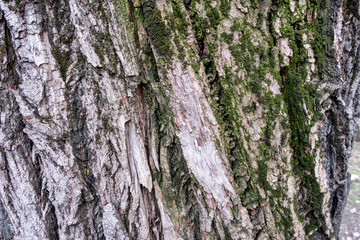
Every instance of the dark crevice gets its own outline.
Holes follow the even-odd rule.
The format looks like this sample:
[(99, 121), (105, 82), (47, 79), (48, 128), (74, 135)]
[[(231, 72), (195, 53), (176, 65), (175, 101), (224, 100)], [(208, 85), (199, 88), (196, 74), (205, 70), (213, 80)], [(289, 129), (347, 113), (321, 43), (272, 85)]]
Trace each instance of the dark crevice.
[(136, 18), (136, 13), (135, 11), (137, 10), (132, 0), (127, 0), (129, 8), (129, 15), (130, 15), (129, 19), (134, 26), (134, 37), (135, 45), (136, 45), (139, 50), (140, 48), (140, 42), (139, 37), (137, 32), (138, 28)]
[(183, 0), (183, 4), (184, 4), (186, 10), (188, 11), (192, 8), (191, 7), (192, 0)]
[(15, 90), (19, 88), (18, 87), (20, 80), (18, 74), (16, 70), (17, 66), (17, 62), (12, 42), (10, 30), (7, 25), (7, 23), (4, 18), (5, 39), (6, 50), (7, 56), (7, 65), (8, 79), (7, 84), (10, 88)]
[(262, 230), (261, 228), (259, 231), (258, 230), (254, 238), (255, 240), (259, 240), (261, 236)]
[(48, 234), (48, 238), (51, 240), (55, 240), (59, 239), (59, 227), (55, 210), (55, 208), (51, 202), (48, 198), (49, 194), (49, 192), (45, 189), (42, 194), (42, 202), (44, 202), (43, 207), (43, 209), (45, 209), (47, 204), (47, 212), (45, 216), (45, 222), (47, 223), (46, 228), (46, 230)]
[(130, 224), (129, 213), (132, 203), (132, 194), (131, 196), (130, 186), (127, 187), (128, 198), (126, 207), (124, 212), (119, 211), (120, 213), (121, 219), (127, 232), (128, 236), (130, 235)]
[[(149, 124), (149, 120), (150, 108), (154, 101), (157, 103), (157, 101), (149, 96), (150, 95), (150, 85), (140, 82), (137, 87), (135, 93), (135, 99), (137, 107), (136, 107), (139, 119), (140, 136), (144, 142), (144, 146), (146, 153), (146, 157), (150, 165), (152, 179), (156, 179), (157, 172), (153, 167), (150, 162), (150, 153), (149, 144), (150, 138), (149, 134), (146, 130), (150, 128)], [(146, 187), (140, 186), (145, 205), (146, 205), (148, 219), (150, 232), (150, 239), (162, 239), (162, 230), (160, 210), (156, 199), (154, 187), (150, 193)], [(129, 130), (128, 122), (126, 128), (128, 132)], [(128, 148), (132, 147), (131, 146), (129, 141)], [(128, 151), (132, 151), (129, 148)]]
[(145, 202), (147, 205), (146, 209), (148, 210), (148, 218), (150, 233), (150, 239), (161, 239), (162, 233), (161, 217), (159, 208), (155, 195), (155, 191), (153, 187), (152, 192), (150, 192), (145, 188), (141, 186), (142, 194), (144, 198)]
[(338, 207), (338, 200), (337, 193), (336, 190), (333, 194), (333, 196), (331, 200), (332, 204), (331, 203), (330, 213), (332, 218), (334, 218), (336, 211)]
[(197, 191), (200, 187), (194, 176), (190, 173), (183, 155), (181, 146), (179, 140), (175, 136), (172, 143), (168, 148), (169, 158), (170, 173), (172, 181), (172, 187), (175, 191), (174, 192), (175, 196), (170, 197), (177, 199), (176, 203), (180, 209), (187, 209), (186, 213), (189, 219), (192, 224), (193, 236), (196, 239), (201, 239), (200, 220), (200, 215), (198, 203), (199, 200), (196, 195)]
[[(89, 236), (93, 235), (91, 229), (94, 228), (98, 237), (102, 239), (104, 235), (102, 224), (102, 212), (100, 209), (100, 198), (97, 194), (97, 189), (95, 185), (96, 180), (91, 168), (92, 165), (95, 160), (95, 155), (93, 150), (89, 147), (94, 139), (90, 139), (88, 135), (87, 118), (87, 110), (83, 105), (81, 98), (85, 93), (85, 90), (82, 85), (83, 78), (79, 77), (78, 79), (72, 82), (66, 82), (65, 99), (67, 104), (68, 114), (69, 131), (66, 136), (71, 145), (75, 160), (81, 172), (81, 178), (85, 181), (82, 190), (83, 199), (79, 206), (77, 215), (85, 225), (84, 233)], [(91, 208), (94, 218), (90, 219), (87, 213)]]
[(42, 177), (41, 162), (41, 158), (39, 154), (35, 154), (34, 159), (33, 167), (33, 171), (32, 171), (34, 176), (33, 180), (36, 181), (34, 185), (34, 188), (38, 196), (42, 195), (41, 194), (42, 189), (43, 185)]
[(146, 43), (143, 49), (144, 53), (147, 57), (148, 64), (146, 64), (147, 68), (146, 67), (144, 76), (146, 76), (150, 79), (147, 79), (151, 82), (159, 82), (160, 80), (158, 73), (158, 70), (154, 54), (151, 47), (150, 43)]
[[(56, 61), (57, 61), (61, 76), (64, 81), (66, 81), (68, 67), (70, 66), (71, 62), (71, 56), (73, 52), (73, 48), (71, 46), (74, 36), (75, 28), (71, 22), (70, 17), (70, 13), (71, 13), (69, 5), (67, 1), (51, 1), (50, 4), (52, 10), (53, 18), (49, 15), (45, 18), (44, 18), (42, 23), (45, 28), (43, 29), (47, 29), (49, 40), (51, 47), (51, 52)], [(42, 6), (44, 10), (44, 14), (47, 14), (46, 7)], [(53, 31), (52, 27), (56, 28), (57, 34), (56, 32), (56, 36)], [(40, 2), (41, 5), (45, 5), (44, 4)]]

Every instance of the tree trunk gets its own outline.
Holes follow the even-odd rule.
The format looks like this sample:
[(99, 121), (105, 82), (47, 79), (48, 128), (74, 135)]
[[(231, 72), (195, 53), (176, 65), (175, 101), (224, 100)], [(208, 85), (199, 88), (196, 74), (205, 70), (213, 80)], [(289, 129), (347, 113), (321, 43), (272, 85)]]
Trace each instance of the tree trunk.
[(359, 120), (360, 44), (359, 2), (355, 0), (342, 1), (338, 0), (183, 0), (103, 0), (46, 0), (42, 1), (0, 0), (0, 7), (0, 109), (0, 239), (336, 239), (350, 183), (347, 165)]

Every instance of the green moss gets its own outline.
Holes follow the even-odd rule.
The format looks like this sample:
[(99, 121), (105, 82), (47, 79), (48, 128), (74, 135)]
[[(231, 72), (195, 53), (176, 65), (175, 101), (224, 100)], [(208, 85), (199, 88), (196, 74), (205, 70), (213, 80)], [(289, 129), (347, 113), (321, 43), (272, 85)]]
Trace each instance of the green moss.
[(184, 59), (186, 56), (186, 51), (181, 40), (182, 39), (177, 37), (173, 39), (175, 40), (174, 41), (177, 48), (177, 56), (180, 60), (184, 60)]
[[(186, 214), (193, 224), (191, 228), (193, 229), (193, 234), (199, 238), (201, 237), (200, 228), (200, 214), (199, 207), (196, 203), (201, 200), (197, 192), (201, 188), (194, 175), (190, 172), (188, 168), (185, 160), (183, 156), (182, 151), (179, 140), (175, 137), (168, 149), (169, 162), (171, 182), (171, 188), (167, 189), (163, 187), (163, 195), (172, 209), (186, 209)], [(183, 238), (189, 238), (186, 232), (182, 232)], [(175, 208), (173, 207), (175, 202)]]
[(200, 64), (199, 63), (195, 64), (196, 63), (192, 64), (192, 68), (193, 68), (196, 74), (198, 74), (200, 69)]
[(284, 232), (285, 238), (286, 239), (292, 239), (294, 235), (293, 224), (291, 216), (292, 215), (290, 209), (285, 208), (281, 208), (281, 211), (279, 208), (278, 213), (280, 215), (279, 219), (278, 217), (275, 224)]
[(232, 239), (229, 229), (227, 225), (223, 223), (223, 227), (225, 236), (224, 235), (224, 240), (232, 240)]
[(104, 56), (101, 49), (99, 45), (95, 45), (94, 48), (95, 53), (97, 54), (101, 63), (103, 63), (105, 61)]
[(268, 168), (267, 164), (265, 160), (262, 160), (258, 161), (258, 175), (259, 181), (265, 188), (266, 189), (271, 190), (271, 187), (268, 181), (267, 180), (267, 176)]
[(231, 2), (228, 0), (220, 0), (220, 8), (221, 14), (225, 17), (229, 17), (229, 13), (231, 8)]
[(219, 149), (221, 146), (220, 140), (217, 138), (216, 139), (216, 144)]
[(51, 52), (53, 56), (57, 62), (59, 66), (60, 70), (60, 74), (63, 80), (66, 81), (66, 76), (67, 70), (71, 62), (70, 61), (70, 53), (67, 51), (63, 51), (58, 48), (59, 47), (54, 46), (51, 48)]
[[(281, 73), (283, 76), (284, 82), (282, 88), (282, 94), (287, 105), (286, 109), (288, 113), (291, 133), (290, 140), (290, 145), (293, 150), (292, 164), (293, 174), (300, 179), (301, 187), (305, 193), (302, 196), (302, 202), (305, 202), (306, 210), (303, 212), (316, 212), (316, 214), (308, 215), (305, 217), (310, 220), (310, 224), (305, 224), (307, 234), (313, 230), (320, 228), (323, 223), (323, 218), (321, 213), (321, 209), (323, 198), (323, 194), (317, 181), (314, 170), (315, 166), (315, 155), (310, 153), (311, 145), (308, 138), (312, 125), (321, 118), (319, 101), (320, 95), (313, 84), (306, 82), (307, 71), (306, 67), (307, 61), (307, 54), (303, 46), (302, 35), (309, 30), (316, 36), (316, 23), (311, 26), (307, 25), (294, 30), (294, 28), (287, 26), (281, 29), (282, 33), (290, 39), (289, 45), (293, 50), (293, 55), (289, 66), (282, 68)], [(318, 43), (312, 42), (312, 46), (317, 50), (319, 59), (324, 58), (324, 48), (319, 37), (315, 37)], [(304, 110), (303, 104), (306, 104), (307, 111)], [(297, 199), (294, 199), (294, 204), (297, 203)], [(311, 119), (310, 123), (307, 118)]]
[(243, 203), (246, 207), (247, 206), (254, 203), (259, 203), (262, 199), (259, 193), (253, 189), (255, 191), (249, 191), (245, 192), (244, 196), (246, 197), (242, 198), (242, 205)]
[(195, 34), (194, 34), (197, 41), (198, 39), (198, 41), (204, 38), (205, 36), (205, 30), (209, 28), (209, 23), (207, 19), (206, 18), (202, 18), (200, 15), (198, 15), (196, 11), (193, 11), (191, 15), (190, 16), (193, 22), (192, 23)]
[(320, 29), (317, 29), (317, 31), (314, 31), (314, 39), (311, 43), (315, 56), (316, 62), (320, 72), (323, 72), (326, 67), (327, 64), (326, 59), (326, 53), (325, 49), (330, 49), (330, 45), (331, 45), (333, 41), (332, 37), (327, 34), (322, 34), (318, 31), (321, 31)]
[(158, 71), (155, 58), (151, 48), (150, 44), (146, 44), (143, 49), (145, 58), (144, 60), (146, 68), (146, 72), (149, 80), (154, 83), (159, 81), (160, 78), (158, 74)]
[(23, 9), (24, 5), (24, 3), (20, 0), (15, 0), (15, 6), (17, 10)]
[(15, 11), (15, 9), (12, 5), (8, 5), (9, 10), (11, 11)]
[(235, 19), (233, 24), (231, 28), (232, 31), (238, 31), (242, 30), (242, 25), (238, 19)]
[(256, 111), (256, 102), (252, 102), (252, 103), (248, 105), (243, 107), (242, 109), (246, 115), (247, 114), (252, 113)]
[(185, 38), (187, 34), (187, 27), (189, 24), (186, 18), (186, 14), (183, 12), (181, 7), (180, 2), (176, 2), (172, 1), (172, 3), (174, 22), (175, 28), (177, 29), (179, 33), (182, 38)]
[(262, 84), (261, 82), (262, 80), (259, 75), (258, 72), (254, 72), (251, 76), (249, 80), (250, 89), (253, 93), (260, 94), (262, 93)]
[(144, 25), (150, 38), (152, 43), (156, 50), (157, 54), (168, 58), (173, 55), (172, 45), (171, 43), (172, 35), (170, 29), (166, 25), (161, 16), (161, 12), (156, 8), (155, 2), (151, 1), (145, 1), (142, 5), (142, 14), (144, 17)]
[(233, 39), (234, 39), (233, 34), (229, 34), (225, 32), (223, 32), (222, 34), (221, 32), (221, 37), (226, 43), (230, 45), (232, 43)]
[(230, 50), (232, 55), (235, 59), (236, 62), (239, 63), (243, 61), (243, 55), (241, 51), (241, 45), (239, 44), (235, 44), (237, 45), (231, 45), (229, 46), (229, 50)]
[[(248, 22), (250, 18), (238, 19), (234, 20), (231, 30), (236, 31), (239, 36), (239, 42), (234, 43), (233, 34), (221, 33), (219, 41), (226, 42), (239, 70), (246, 71), (245, 77), (238, 78), (236, 72), (232, 72), (234, 66), (224, 67), (225, 76), (219, 76), (214, 62), (218, 60), (215, 54), (219, 35), (205, 30), (211, 27), (215, 28), (227, 14), (221, 11), (226, 8), (226, 1), (221, 1), (217, 8), (209, 7), (206, 13), (208, 19), (201, 18), (195, 9), (196, 1), (192, 1), (189, 14), (195, 37), (199, 45), (207, 44), (208, 52), (202, 52), (197, 49), (192, 51), (194, 58), (198, 53), (204, 64), (211, 93), (211, 104), (216, 118), (220, 126), (221, 138), (216, 140), (217, 147), (223, 146), (228, 157), (229, 157), (238, 193), (244, 206), (259, 204), (263, 200), (257, 188), (262, 186), (270, 203), (271, 210), (276, 218), (276, 226), (284, 232), (287, 239), (291, 239), (293, 225), (290, 212), (281, 204), (286, 200), (278, 183), (268, 183), (267, 178), (269, 161), (279, 157), (276, 161), (288, 161), (280, 157), (272, 146), (273, 134), (276, 120), (280, 118), (280, 124), (284, 129), (281, 139), (283, 145), (290, 144), (293, 150), (292, 167), (297, 171), (291, 172), (283, 169), (281, 178), (292, 173), (299, 181), (300, 187), (305, 190), (304, 200), (306, 204), (306, 212), (321, 208), (322, 196), (313, 171), (315, 156), (309, 153), (310, 145), (308, 138), (311, 125), (319, 120), (319, 94), (313, 84), (306, 83), (307, 71), (306, 66), (308, 62), (307, 53), (303, 46), (302, 37), (304, 33), (314, 33), (314, 43), (317, 61), (326, 58), (323, 51), (324, 45), (321, 41), (321, 33), (317, 37), (313, 24), (301, 22), (292, 17), (289, 8), (289, 1), (274, 1), (269, 14), (261, 13), (263, 5), (260, 1), (251, 1), (254, 12), (259, 10), (257, 26), (244, 25), (241, 21)], [(251, 136), (242, 125), (243, 118), (242, 113), (248, 114), (256, 111), (258, 103), (263, 109), (261, 118), (265, 120), (267, 126), (262, 129), (262, 137), (259, 141), (260, 152), (256, 157), (258, 168), (252, 169), (254, 159), (250, 159), (251, 145), (248, 150), (244, 148), (244, 141), (252, 142)], [(266, 16), (268, 21), (279, 14), (286, 23), (281, 29), (282, 34), (290, 40), (290, 46), (293, 51), (290, 66), (279, 69), (277, 46), (277, 37), (272, 26), (265, 26), (265, 30), (261, 24)], [(281, 87), (281, 94), (274, 94), (270, 91), (266, 91), (266, 85), (272, 84), (266, 74), (271, 74)], [(246, 91), (250, 91), (256, 95), (256, 99), (246, 106), (242, 105), (242, 94)], [(321, 213), (317, 212), (314, 223), (319, 228), (321, 224)], [(299, 209), (296, 195), (289, 200)], [(198, 62), (190, 63), (196, 72), (198, 69)], [(255, 65), (256, 60), (254, 56), (260, 58), (259, 65)], [(176, 19), (182, 19), (181, 14), (176, 14)], [(259, 45), (254, 44), (257, 37)], [(304, 103), (308, 111), (304, 112)], [(290, 116), (288, 122), (286, 116)]]
[(315, 218), (311, 218), (310, 222), (305, 228), (305, 230), (306, 234), (310, 234), (313, 231), (318, 229), (318, 224)]
[[(169, 172), (159, 171), (152, 172), (153, 179), (155, 179), (161, 188), (165, 202), (172, 211), (169, 213), (174, 221), (184, 221), (185, 217), (179, 215), (179, 212), (185, 209), (186, 221), (192, 222), (187, 228), (179, 231), (179, 235), (186, 239), (190, 238), (190, 235), (201, 239), (200, 224), (200, 212), (197, 202), (202, 200), (205, 207), (207, 205), (198, 193), (200, 189), (202, 191), (201, 187), (194, 176), (189, 170), (183, 155), (181, 145), (179, 140), (175, 135), (174, 131), (175, 127), (174, 119), (174, 115), (169, 107), (168, 100), (163, 90), (170, 85), (161, 83), (156, 66), (155, 59), (152, 53), (150, 46), (146, 46), (143, 50), (145, 55), (143, 59), (147, 72), (148, 79), (150, 80), (150, 84), (144, 85), (143, 88), (145, 98), (144, 101), (149, 104), (149, 108), (154, 120), (155, 131), (159, 140), (158, 149), (165, 148), (168, 159)], [(160, 58), (158, 64), (162, 64), (166, 63)], [(192, 231), (189, 236), (188, 230)]]
[(251, 7), (256, 8), (258, 4), (258, 0), (251, 0), (250, 3), (251, 3)]
[(211, 27), (216, 28), (219, 23), (220, 23), (221, 19), (219, 11), (215, 8), (210, 7), (207, 11), (206, 14), (210, 21)]

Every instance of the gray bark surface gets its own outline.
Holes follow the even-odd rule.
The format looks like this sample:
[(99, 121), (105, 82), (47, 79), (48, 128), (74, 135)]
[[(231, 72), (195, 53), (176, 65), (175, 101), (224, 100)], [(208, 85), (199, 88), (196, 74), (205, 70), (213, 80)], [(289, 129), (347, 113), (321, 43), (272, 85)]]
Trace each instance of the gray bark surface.
[(48, 0), (44, 1), (0, 0), (0, 239), (333, 239), (337, 237), (350, 184), (347, 167), (360, 115), (359, 83), (360, 79), (360, 9), (358, 1), (267, 0), (263, 1), (199, 0), (170, 1), (162, 0), (104, 0)]

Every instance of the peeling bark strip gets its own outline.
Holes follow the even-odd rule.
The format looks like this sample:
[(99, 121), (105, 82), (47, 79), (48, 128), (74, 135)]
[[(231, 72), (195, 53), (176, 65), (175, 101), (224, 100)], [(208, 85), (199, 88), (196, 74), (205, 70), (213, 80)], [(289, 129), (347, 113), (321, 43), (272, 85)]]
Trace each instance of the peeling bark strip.
[(1, 0), (0, 5), (0, 222), (0, 239), (311, 239), (333, 239), (337, 237), (350, 182), (347, 165), (360, 116), (359, 76), (360, 16), (358, 1), (302, 0), (251, 0), (117, 1), (55, 0), (43, 1)]

